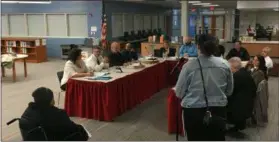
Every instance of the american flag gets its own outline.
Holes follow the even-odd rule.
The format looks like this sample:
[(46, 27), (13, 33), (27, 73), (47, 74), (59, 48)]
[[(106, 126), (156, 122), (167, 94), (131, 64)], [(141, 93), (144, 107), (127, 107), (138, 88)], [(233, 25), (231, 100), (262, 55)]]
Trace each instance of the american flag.
[(106, 40), (107, 32), (107, 21), (106, 14), (103, 13), (102, 19), (102, 23), (101, 36), (101, 41), (102, 47), (106, 47), (106, 42), (107, 44)]

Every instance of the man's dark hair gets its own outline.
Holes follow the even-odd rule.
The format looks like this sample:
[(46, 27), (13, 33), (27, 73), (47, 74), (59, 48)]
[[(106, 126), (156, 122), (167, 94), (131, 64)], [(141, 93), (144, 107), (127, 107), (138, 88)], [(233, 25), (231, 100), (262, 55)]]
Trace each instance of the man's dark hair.
[(70, 44), (70, 50), (75, 49), (73, 48), (78, 48), (78, 46), (74, 44)]
[(101, 50), (101, 47), (100, 46), (96, 46), (92, 48), (94, 49), (92, 50), (96, 49)]
[(82, 50), (77, 48), (75, 48), (71, 50), (68, 55), (68, 60), (72, 61), (74, 64), (80, 55), (81, 57), (81, 54)]
[(242, 45), (242, 42), (240, 40), (236, 40), (235, 43), (237, 43), (238, 41), (239, 45)]
[(52, 90), (48, 89), (50, 88), (42, 87), (37, 88), (32, 94), (33, 99), (34, 97), (34, 102), (39, 106), (45, 107), (46, 106), (50, 106), (50, 104), (53, 99), (53, 94)]
[(203, 34), (199, 36), (197, 44), (198, 44), (200, 49), (201, 53), (207, 56), (215, 55), (213, 54), (216, 53), (217, 50), (218, 52), (216, 44), (216, 38), (210, 35), (207, 34)]

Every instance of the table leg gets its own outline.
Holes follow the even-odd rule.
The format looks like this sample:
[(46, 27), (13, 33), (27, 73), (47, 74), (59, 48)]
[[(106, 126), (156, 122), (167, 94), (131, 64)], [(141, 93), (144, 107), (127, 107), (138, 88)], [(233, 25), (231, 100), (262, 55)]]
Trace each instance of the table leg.
[(27, 76), (27, 70), (26, 59), (24, 57), (24, 74), (26, 78)]
[(2, 72), (2, 77), (5, 77), (5, 67), (3, 66), (1, 66), (1, 72), (2, 70), (1, 74)]
[(15, 83), (16, 79), (16, 74), (15, 61), (13, 61), (13, 67), (12, 65), (13, 75), (13, 80)]

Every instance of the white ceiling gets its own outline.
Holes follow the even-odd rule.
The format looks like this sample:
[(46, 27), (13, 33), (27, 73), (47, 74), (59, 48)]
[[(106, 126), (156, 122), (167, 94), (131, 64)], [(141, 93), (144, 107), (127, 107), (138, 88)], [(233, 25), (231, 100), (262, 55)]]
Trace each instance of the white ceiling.
[[(180, 4), (179, 0), (167, 0), (163, 1), (149, 0), (117, 0), (120, 1), (133, 2), (138, 3), (149, 4), (156, 5), (169, 8), (180, 8)], [(220, 5), (219, 8), (236, 8), (237, 2), (236, 0), (222, 0), (224, 1), (218, 0), (214, 1), (210, 0), (204, 0), (200, 2), (212, 3), (210, 4), (216, 4)], [(201, 6), (194, 6), (191, 4), (189, 4), (190, 8), (197, 8)]]

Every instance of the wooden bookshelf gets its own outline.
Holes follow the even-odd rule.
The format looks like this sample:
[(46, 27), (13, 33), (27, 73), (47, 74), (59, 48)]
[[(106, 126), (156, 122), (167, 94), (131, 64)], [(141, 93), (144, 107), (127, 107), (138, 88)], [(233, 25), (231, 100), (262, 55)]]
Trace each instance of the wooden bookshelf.
[(28, 55), (28, 58), (26, 60), (27, 62), (38, 63), (47, 61), (46, 44), (46, 43), (45, 39), (39, 38), (23, 38), (17, 37), (19, 38), (13, 37), (4, 37), (2, 38), (1, 39), (1, 53), (4, 54), (13, 52), (19, 54), (24, 54)]

